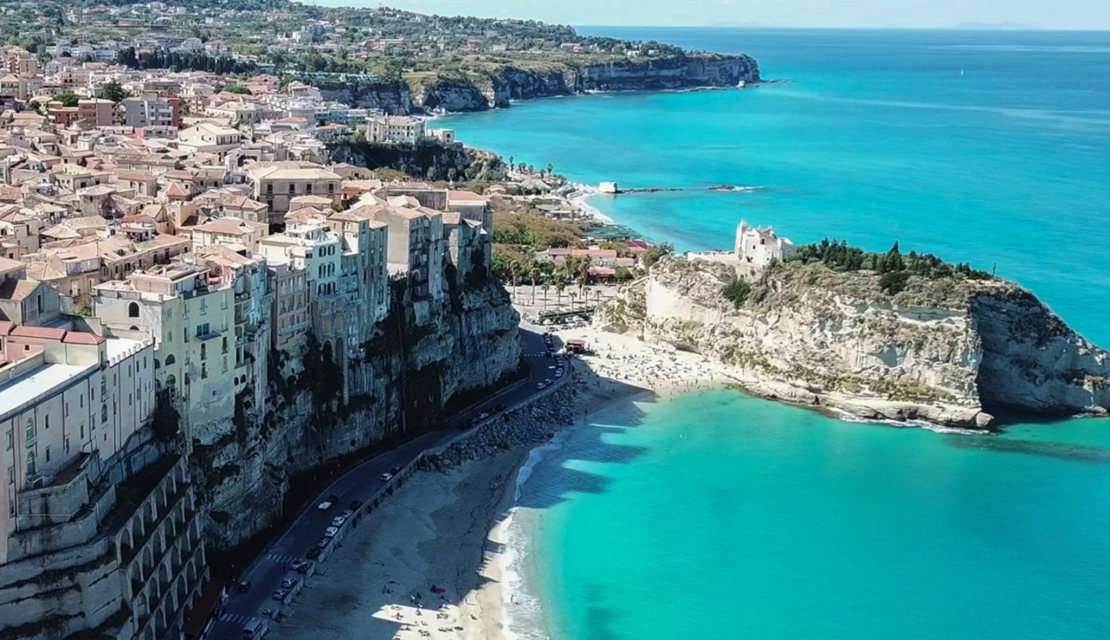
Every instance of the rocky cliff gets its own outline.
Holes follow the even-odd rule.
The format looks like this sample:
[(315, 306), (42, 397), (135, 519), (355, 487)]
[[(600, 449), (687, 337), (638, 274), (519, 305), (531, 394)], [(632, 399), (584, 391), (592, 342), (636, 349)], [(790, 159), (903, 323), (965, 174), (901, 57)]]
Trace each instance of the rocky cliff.
[(320, 88), (324, 98), (366, 108), (378, 108), (395, 115), (440, 110), (450, 112), (476, 111), (509, 107), (510, 101), (549, 97), (596, 91), (633, 91), (666, 90), (705, 87), (734, 87), (741, 81), (751, 83), (761, 81), (757, 61), (747, 55), (683, 54), (642, 60), (622, 60), (615, 63), (587, 65), (552, 63), (542, 68), (524, 68), (506, 65), (484, 73), (438, 73), (422, 76), (409, 82), (371, 83), (361, 82), (311, 81)]
[(671, 257), (656, 265), (647, 277), (630, 286), (621, 299), (605, 307), (596, 321), (610, 330), (627, 332), (703, 354), (728, 365), (745, 388), (758, 395), (844, 411), (865, 418), (926, 421), (961, 427), (988, 427), (994, 420), (990, 410), (1000, 408), (1047, 415), (1105, 414), (1110, 406), (1110, 354), (1081, 337), (1028, 291), (1003, 280), (973, 280), (957, 277), (934, 279), (910, 278), (905, 289), (893, 296), (881, 290), (878, 275), (868, 271), (836, 272), (820, 264), (790, 263), (771, 265), (744, 295), (726, 299), (721, 290), (736, 277), (734, 268), (728, 264)]
[[(205, 531), (210, 544), (218, 548), (232, 547), (268, 526), (280, 513), (291, 478), (335, 462), (344, 456), (373, 453), (374, 447), (437, 427), (449, 405), (465, 404), (466, 397), (514, 377), (521, 363), (517, 315), (500, 285), (489, 279), (477, 284), (453, 286), (441, 301), (398, 302), (374, 339), (361, 346), (361, 357), (337, 364), (320, 357), (321, 345), (308, 341), (304, 353), (284, 358), (271, 353), (268, 400), (262, 407), (249, 407), (240, 400), (234, 417), (211, 442), (194, 442), (191, 461), (206, 483), (198, 489), (209, 506)], [(331, 380), (336, 388), (324, 388)]]
[(545, 70), (524, 69), (512, 66), (505, 66), (490, 74), (472, 74), (454, 77), (430, 76), (415, 84), (411, 90), (414, 107), (427, 110), (472, 111), (508, 107), (511, 100), (522, 100), (595, 91), (633, 91), (666, 90), (701, 87), (732, 87), (741, 82), (758, 82), (760, 78), (758, 66), (754, 59), (746, 55), (683, 54), (666, 57), (591, 65), (552, 64)]
[(334, 163), (345, 163), (373, 169), (387, 167), (422, 179), (446, 181), (463, 180), (497, 181), (505, 179), (507, 168), (497, 155), (487, 151), (464, 147), (459, 144), (444, 145), (429, 139), (415, 145), (381, 144), (346, 140), (329, 144), (330, 160)]

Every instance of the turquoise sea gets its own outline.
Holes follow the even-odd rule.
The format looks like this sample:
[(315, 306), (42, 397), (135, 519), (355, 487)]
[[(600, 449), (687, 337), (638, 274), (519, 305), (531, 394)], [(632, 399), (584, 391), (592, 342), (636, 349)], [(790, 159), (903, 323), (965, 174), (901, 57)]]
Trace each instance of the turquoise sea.
[[(778, 404), (719, 391), (592, 417), (557, 449), (538, 456), (522, 484), (512, 526), (513, 630), (521, 638), (670, 640), (675, 638), (924, 639), (1070, 639), (1110, 637), (1110, 420), (1015, 424), (999, 435), (966, 435), (839, 421)], [(448, 118), (462, 140), (591, 183), (614, 179), (626, 187), (706, 187), (724, 183), (757, 188), (747, 193), (686, 192), (593, 199), (612, 218), (681, 249), (729, 248), (738, 219), (774, 227), (799, 243), (835, 237), (879, 251), (894, 243), (993, 270), (1033, 290), (1078, 331), (1106, 346), (1110, 339), (1110, 33), (583, 29), (595, 33), (756, 56), (765, 78), (790, 81), (749, 90), (600, 95), (520, 103), (507, 110)]]

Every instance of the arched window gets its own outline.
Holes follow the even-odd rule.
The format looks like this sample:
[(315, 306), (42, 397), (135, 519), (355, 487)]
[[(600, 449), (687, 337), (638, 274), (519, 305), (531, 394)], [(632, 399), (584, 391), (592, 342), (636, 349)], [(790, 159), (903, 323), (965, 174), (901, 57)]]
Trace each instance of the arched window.
[(35, 436), (35, 430), (33, 421), (30, 419), (28, 419), (25, 426), (25, 441), (29, 447), (31, 443)]
[(28, 452), (26, 459), (26, 474), (29, 476), (36, 474), (36, 460), (34, 452)]
[(128, 307), (128, 317), (133, 318), (139, 318), (139, 305), (135, 302), (131, 302)]
[(169, 354), (171, 355), (168, 355), (165, 362), (166, 366), (169, 366), (175, 364), (176, 360), (175, 356), (173, 354)]

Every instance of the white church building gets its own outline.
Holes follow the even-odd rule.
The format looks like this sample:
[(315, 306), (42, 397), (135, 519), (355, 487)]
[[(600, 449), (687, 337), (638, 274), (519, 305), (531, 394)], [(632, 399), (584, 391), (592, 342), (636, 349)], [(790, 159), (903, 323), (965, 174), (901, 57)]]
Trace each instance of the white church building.
[(787, 238), (778, 236), (771, 227), (763, 228), (752, 227), (742, 220), (738, 226), (736, 234), (735, 254), (741, 264), (742, 269), (750, 269), (751, 273), (759, 271), (775, 260), (785, 260), (796, 252), (795, 244)]

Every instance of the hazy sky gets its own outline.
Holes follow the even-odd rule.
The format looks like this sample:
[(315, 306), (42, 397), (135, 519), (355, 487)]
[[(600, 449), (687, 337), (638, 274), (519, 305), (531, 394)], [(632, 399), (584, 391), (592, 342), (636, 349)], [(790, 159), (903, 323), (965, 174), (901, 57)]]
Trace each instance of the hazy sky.
[[(426, 13), (526, 18), (579, 25), (726, 26), (866, 27), (946, 28), (969, 24), (1015, 24), (1048, 29), (1110, 29), (1110, 0), (389, 0), (385, 5)], [(320, 0), (320, 4), (374, 6), (380, 3), (371, 0)]]

